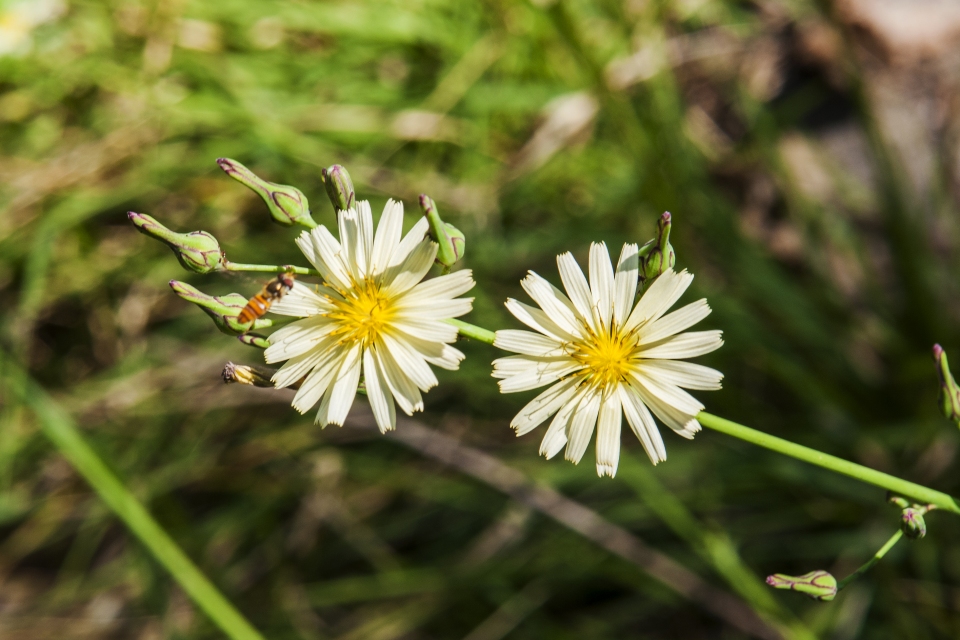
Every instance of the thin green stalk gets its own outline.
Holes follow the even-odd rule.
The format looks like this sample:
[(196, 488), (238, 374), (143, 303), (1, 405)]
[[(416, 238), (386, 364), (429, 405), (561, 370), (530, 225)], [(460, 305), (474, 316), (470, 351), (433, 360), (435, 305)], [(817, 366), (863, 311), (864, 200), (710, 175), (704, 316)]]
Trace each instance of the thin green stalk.
[(876, 553), (875, 555), (847, 577), (837, 582), (837, 590), (839, 591), (865, 573), (883, 558), (890, 549), (892, 549), (903, 536), (903, 532), (899, 529)]
[(447, 319), (448, 323), (458, 328), (460, 335), (492, 345), (495, 338), (495, 333), (491, 331), (475, 325), (454, 319)]
[(316, 270), (292, 265), (267, 265), (238, 263), (227, 261), (222, 269), (227, 271), (238, 272), (293, 273), (300, 275), (307, 275), (320, 277), (321, 274)]
[(960, 514), (960, 504), (950, 495), (896, 477), (756, 430), (702, 411), (697, 417), (698, 421), (703, 426), (777, 452), (833, 471), (891, 491), (896, 494), (915, 499), (919, 502), (933, 505), (944, 510)]
[(13, 394), (37, 416), (42, 430), (71, 464), (87, 481), (102, 499), (140, 540), (160, 564), (164, 566), (200, 609), (204, 611), (226, 636), (234, 640), (264, 640), (262, 636), (230, 603), (200, 571), (86, 442), (70, 418), (29, 375), (12, 360), (7, 353), (0, 351), (0, 377), (3, 381), (3, 389)]

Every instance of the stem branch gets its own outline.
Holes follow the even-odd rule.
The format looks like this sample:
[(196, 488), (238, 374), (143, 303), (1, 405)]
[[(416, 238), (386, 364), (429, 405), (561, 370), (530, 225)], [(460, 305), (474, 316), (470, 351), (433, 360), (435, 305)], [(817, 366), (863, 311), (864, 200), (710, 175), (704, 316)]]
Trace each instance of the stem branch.
[(226, 261), (223, 268), (225, 271), (242, 272), (289, 273), (293, 273), (300, 275), (320, 276), (321, 275), (317, 270), (291, 265), (266, 265), (238, 263)]
[(454, 319), (447, 319), (446, 322), (458, 328), (460, 335), (480, 341), (492, 345), (495, 337), (495, 333), (491, 331), (478, 326)]
[(837, 590), (839, 591), (865, 573), (883, 558), (889, 550), (893, 548), (903, 535), (903, 531), (899, 530), (876, 552), (876, 554), (847, 577), (837, 582)]

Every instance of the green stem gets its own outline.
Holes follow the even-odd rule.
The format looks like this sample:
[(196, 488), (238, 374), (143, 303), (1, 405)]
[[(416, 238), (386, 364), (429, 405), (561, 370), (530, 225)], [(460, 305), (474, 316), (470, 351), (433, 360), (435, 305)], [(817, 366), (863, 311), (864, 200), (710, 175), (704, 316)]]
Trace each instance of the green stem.
[(458, 328), (460, 335), (492, 345), (495, 338), (495, 333), (491, 331), (478, 326), (454, 319), (449, 319), (445, 321)]
[(27, 373), (14, 363), (6, 353), (0, 351), (0, 377), (3, 381), (2, 387), (15, 395), (34, 412), (44, 433), (107, 504), (167, 570), (202, 611), (232, 640), (264, 640), (262, 636), (230, 603), (200, 571), (86, 442), (70, 418)]
[(899, 529), (876, 553), (875, 555), (847, 577), (837, 582), (837, 590), (839, 591), (865, 573), (883, 558), (890, 549), (892, 549), (903, 536), (903, 532)]
[(960, 514), (960, 505), (952, 496), (840, 458), (767, 434), (702, 411), (697, 417), (702, 426), (733, 436), (771, 450), (836, 472), (914, 499), (919, 502), (930, 504), (947, 511)]
[(222, 270), (236, 272), (238, 272), (293, 273), (300, 275), (318, 276), (322, 275), (316, 270), (292, 265), (268, 265), (237, 263), (226, 261)]

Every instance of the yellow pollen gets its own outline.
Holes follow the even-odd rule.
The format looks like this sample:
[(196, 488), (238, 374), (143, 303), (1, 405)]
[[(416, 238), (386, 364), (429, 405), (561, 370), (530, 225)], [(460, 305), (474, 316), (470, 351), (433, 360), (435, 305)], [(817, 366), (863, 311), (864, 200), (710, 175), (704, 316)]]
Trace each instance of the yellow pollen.
[(330, 299), (337, 309), (326, 314), (330, 318), (338, 322), (341, 326), (333, 333), (342, 335), (341, 342), (362, 342), (365, 347), (371, 344), (382, 330), (389, 324), (395, 314), (391, 302), (376, 283), (371, 280), (366, 280), (360, 283), (354, 283), (354, 287), (347, 291), (339, 291), (345, 299), (341, 300)]
[(621, 334), (614, 326), (611, 331), (597, 334), (590, 331), (586, 340), (571, 345), (574, 350), (571, 356), (582, 363), (587, 369), (581, 373), (586, 373), (592, 383), (599, 387), (605, 387), (626, 379), (628, 369), (639, 359), (636, 355), (636, 337), (632, 334)]

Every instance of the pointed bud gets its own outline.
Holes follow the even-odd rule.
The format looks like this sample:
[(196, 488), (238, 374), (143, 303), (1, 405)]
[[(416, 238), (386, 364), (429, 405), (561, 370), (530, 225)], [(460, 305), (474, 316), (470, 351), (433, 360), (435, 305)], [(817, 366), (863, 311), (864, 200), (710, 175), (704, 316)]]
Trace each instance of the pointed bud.
[(924, 515), (928, 509), (915, 505), (914, 506), (903, 509), (901, 513), (901, 521), (900, 526), (905, 536), (911, 539), (922, 539), (926, 534), (926, 527), (924, 519)]
[(337, 211), (350, 209), (354, 206), (356, 198), (355, 190), (349, 174), (343, 166), (339, 165), (333, 165), (327, 168), (321, 170), (321, 174), (325, 187), (326, 191), (331, 202)]
[(766, 578), (767, 584), (775, 588), (793, 590), (803, 593), (816, 600), (823, 601), (832, 601), (838, 592), (836, 579), (828, 572), (821, 570), (816, 570), (801, 576), (796, 577), (783, 574), (773, 574)]
[(939, 344), (935, 344), (933, 348), (933, 354), (936, 364), (940, 387), (939, 394), (939, 402), (941, 411), (944, 417), (960, 426), (960, 390), (949, 368), (947, 356), (945, 352)]
[(225, 257), (216, 238), (207, 232), (201, 231), (196, 231), (188, 233), (176, 233), (165, 227), (156, 220), (150, 216), (134, 212), (128, 212), (128, 217), (141, 233), (157, 239), (167, 244), (174, 252), (178, 260), (184, 268), (199, 273), (207, 273), (221, 269), (225, 262)]
[(169, 284), (174, 291), (182, 298), (197, 305), (211, 317), (221, 332), (231, 335), (237, 335), (254, 328), (261, 328), (271, 326), (273, 321), (267, 319), (258, 319), (251, 323), (240, 323), (237, 318), (240, 312), (247, 304), (247, 299), (239, 293), (233, 293), (223, 296), (210, 296), (183, 282), (172, 280)]
[(291, 186), (277, 184), (263, 180), (239, 162), (226, 158), (219, 158), (217, 162), (221, 169), (228, 175), (257, 193), (267, 205), (274, 221), (284, 226), (290, 226), (295, 223), (311, 228), (317, 227), (317, 223), (312, 219), (307, 198), (299, 189)]
[(435, 203), (428, 195), (421, 195), (419, 199), (420, 206), (429, 224), (429, 236), (439, 245), (436, 262), (446, 268), (451, 267), (462, 258), (465, 252), (465, 237), (463, 233), (451, 224), (442, 221)]
[(251, 333), (244, 333), (237, 336), (237, 337), (240, 342), (249, 346), (265, 349), (270, 346), (270, 342), (267, 337)]
[(274, 387), (274, 383), (270, 379), (273, 372), (260, 369), (244, 365), (237, 365), (229, 361), (225, 366), (221, 374), (225, 383), (237, 383), (245, 385), (261, 387)]
[(676, 260), (675, 252), (669, 240), (672, 223), (670, 212), (664, 212), (658, 222), (658, 233), (657, 238), (648, 242), (640, 249), (639, 254), (642, 258), (641, 275), (642, 279), (648, 282), (657, 277), (665, 271), (674, 267)]

